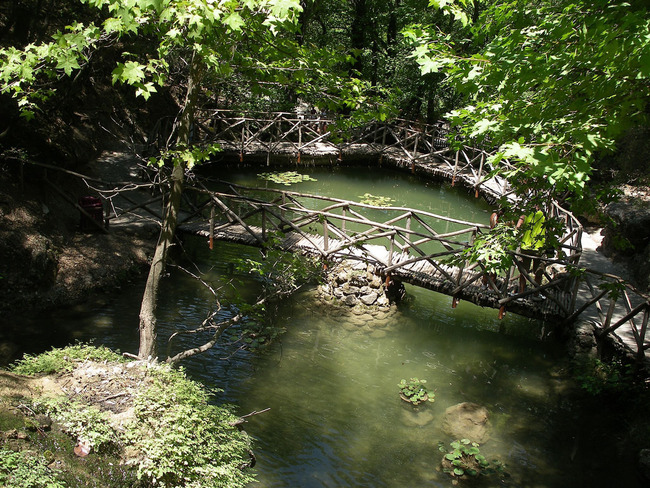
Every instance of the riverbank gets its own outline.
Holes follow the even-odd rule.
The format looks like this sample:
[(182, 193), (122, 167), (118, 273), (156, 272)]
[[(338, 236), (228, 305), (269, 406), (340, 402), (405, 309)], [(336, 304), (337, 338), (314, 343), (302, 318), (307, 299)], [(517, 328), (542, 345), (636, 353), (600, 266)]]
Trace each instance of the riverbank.
[(241, 420), (232, 414), (227, 407), (217, 407), (201, 385), (186, 378), (184, 373), (161, 364), (143, 361), (127, 361), (107, 349), (77, 345), (21, 360), (11, 373), (0, 371), (0, 485), (10, 488), (22, 488), (36, 486), (125, 488), (131, 486), (158, 486), (165, 488), (190, 485), (197, 488), (220, 486), (244, 486), (253, 478), (245, 468), (252, 464), (249, 438), (238, 426)]

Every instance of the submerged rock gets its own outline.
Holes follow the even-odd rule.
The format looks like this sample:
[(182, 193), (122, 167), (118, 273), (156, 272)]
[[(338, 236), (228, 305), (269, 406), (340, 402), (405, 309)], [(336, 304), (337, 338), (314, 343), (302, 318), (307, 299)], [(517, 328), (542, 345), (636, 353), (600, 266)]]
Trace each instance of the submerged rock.
[(485, 442), (489, 439), (488, 428), (488, 410), (484, 407), (474, 403), (468, 402), (463, 402), (447, 408), (444, 415), (443, 426), (444, 431), (452, 437), (459, 439), (465, 438), (477, 443), (481, 444)]

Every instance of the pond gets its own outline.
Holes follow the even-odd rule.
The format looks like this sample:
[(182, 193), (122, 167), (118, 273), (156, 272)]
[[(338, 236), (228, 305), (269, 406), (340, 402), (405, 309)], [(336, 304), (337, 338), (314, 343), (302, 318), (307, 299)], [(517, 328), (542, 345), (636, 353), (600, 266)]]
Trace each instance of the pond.
[[(455, 440), (442, 429), (445, 409), (466, 401), (486, 407), (490, 416), (489, 440), (480, 446), (481, 454), (506, 464), (506, 474), (481, 486), (553, 487), (635, 485), (635, 476), (624, 469), (615, 471), (592, 457), (595, 449), (615, 454), (614, 426), (583, 411), (566, 377), (565, 351), (557, 341), (541, 339), (549, 332), (548, 324), (510, 314), (498, 321), (497, 312), (462, 302), (453, 310), (450, 297), (407, 286), (407, 297), (390, 319), (357, 325), (351, 317), (321, 305), (310, 288), (284, 302), (272, 320), (286, 330), (272, 345), (254, 353), (240, 349), (239, 344), (224, 344), (183, 363), (190, 375), (209, 387), (222, 389), (215, 401), (235, 404), (238, 414), (265, 411), (247, 418), (246, 430), (254, 439), (259, 487), (452, 487), (452, 478), (439, 469), (443, 453), (438, 448)], [(314, 168), (308, 172), (318, 181), (301, 183), (295, 190), (352, 199), (367, 193), (395, 198), (395, 205), (416, 207), (460, 219), (487, 223), (491, 207), (446, 184), (417, 181), (407, 174), (358, 168), (338, 169)], [(137, 319), (143, 284), (130, 285), (110, 301), (48, 315), (53, 333), (23, 347), (32, 353), (73, 340), (90, 340), (129, 352), (137, 352)], [(252, 302), (260, 286), (252, 277), (236, 272), (231, 264), (244, 257), (258, 258), (260, 250), (218, 242), (212, 252), (200, 238), (188, 238), (183, 244), (210, 283), (220, 287), (221, 316), (236, 313), (233, 303), (236, 293)], [(196, 326), (206, 317), (208, 304), (215, 302), (210, 293), (185, 274), (172, 268), (160, 296), (159, 332), (161, 352), (167, 350), (164, 341), (177, 326)], [(414, 408), (399, 398), (398, 382), (413, 377), (426, 379), (428, 388), (435, 391), (435, 401)], [(259, 181), (253, 172), (239, 172), (227, 176), (242, 185)], [(599, 422), (601, 433), (595, 446), (590, 422)]]

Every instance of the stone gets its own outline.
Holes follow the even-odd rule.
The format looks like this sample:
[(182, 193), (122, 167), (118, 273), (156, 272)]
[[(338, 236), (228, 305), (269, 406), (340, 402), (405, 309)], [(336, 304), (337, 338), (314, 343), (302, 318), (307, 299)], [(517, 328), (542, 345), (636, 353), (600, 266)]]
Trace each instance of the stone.
[(389, 307), (390, 303), (388, 298), (384, 295), (382, 295), (378, 297), (376, 302), (374, 303), (379, 307)]
[(349, 306), (352, 307), (358, 304), (358, 299), (353, 295), (347, 295), (343, 300), (344, 303)]
[(345, 283), (347, 282), (349, 278), (349, 274), (344, 270), (340, 270), (336, 275), (336, 282), (340, 284)]
[(364, 305), (369, 306), (373, 305), (377, 300), (378, 299), (378, 295), (376, 292), (372, 292), (367, 294), (360, 297), (360, 300)]
[(594, 358), (598, 356), (597, 343), (595, 335), (596, 326), (592, 323), (588, 321), (577, 321), (574, 325), (570, 332), (570, 336), (567, 342), (568, 351), (570, 356), (576, 359), (590, 358)]
[[(605, 236), (603, 242), (604, 251), (622, 251), (628, 253), (641, 253), (648, 244), (650, 240), (650, 206), (646, 203), (635, 201), (620, 201), (609, 204), (606, 208), (605, 212), (615, 223), (613, 227), (608, 226), (605, 230)], [(615, 236), (625, 237), (633, 247), (628, 250), (617, 248), (616, 244), (617, 240)]]
[(365, 295), (369, 294), (373, 292), (372, 288), (367, 285), (365, 285), (359, 289), (359, 294), (361, 295)]
[(358, 292), (358, 288), (353, 286), (349, 283), (345, 283), (338, 289), (345, 295), (353, 295), (357, 293)]
[(481, 444), (485, 442), (489, 439), (488, 430), (488, 420), (489, 416), (486, 408), (477, 404), (469, 402), (464, 402), (446, 408), (443, 421), (443, 429), (447, 434), (456, 439), (461, 439), (465, 438), (477, 443)]

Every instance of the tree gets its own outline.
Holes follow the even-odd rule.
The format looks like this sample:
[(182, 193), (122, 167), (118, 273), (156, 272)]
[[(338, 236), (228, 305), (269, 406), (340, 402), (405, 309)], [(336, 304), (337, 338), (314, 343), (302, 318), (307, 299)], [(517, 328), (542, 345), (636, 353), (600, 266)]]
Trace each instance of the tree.
[[(51, 95), (53, 87), (48, 81), (71, 76), (87, 64), (93, 53), (108, 46), (119, 46), (119, 59), (112, 73), (112, 81), (134, 87), (137, 95), (147, 99), (161, 87), (172, 87), (179, 92), (180, 105), (168, 146), (154, 162), (160, 166), (171, 166), (171, 171), (166, 182), (169, 193), (160, 235), (149, 271), (140, 313), (140, 340), (139, 357), (156, 357), (156, 313), (158, 289), (173, 242), (186, 172), (215, 151), (215, 147), (202, 147), (191, 139), (193, 121), (202, 97), (210, 99), (210, 87), (235, 76), (248, 81), (253, 94), (263, 95), (267, 86), (286, 85), (301, 86), (315, 79), (322, 90), (339, 89), (345, 84), (328, 75), (327, 67), (339, 61), (339, 56), (325, 56), (322, 51), (296, 43), (296, 24), (301, 8), (297, 0), (79, 0), (98, 10), (99, 19), (86, 24), (73, 23), (47, 43), (29, 44), (22, 49), (11, 47), (0, 50), (0, 91), (13, 95), (25, 118), (35, 117), (41, 103)], [(350, 90), (346, 102), (354, 106), (355, 90)]]
[(463, 32), (469, 40), (461, 41), (435, 27), (415, 26), (404, 32), (414, 43), (413, 55), (424, 74), (441, 72), (446, 74), (448, 83), (464, 97), (464, 105), (448, 114), (462, 138), (494, 146), (499, 150), (489, 163), (496, 167), (506, 158), (515, 163), (517, 168), (506, 173), (512, 182), (523, 181), (522, 191), (534, 186), (556, 195), (571, 194), (575, 200), (581, 199), (596, 157), (615, 149), (617, 139), (630, 127), (647, 125), (650, 97), (650, 27), (644, 2), (565, 0), (546, 2), (523, 0), (491, 2), (477, 16), (473, 0), (431, 0), (431, 4), (455, 20), (454, 29)]

